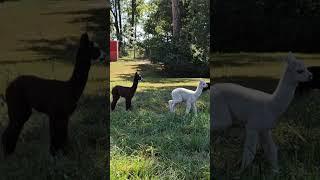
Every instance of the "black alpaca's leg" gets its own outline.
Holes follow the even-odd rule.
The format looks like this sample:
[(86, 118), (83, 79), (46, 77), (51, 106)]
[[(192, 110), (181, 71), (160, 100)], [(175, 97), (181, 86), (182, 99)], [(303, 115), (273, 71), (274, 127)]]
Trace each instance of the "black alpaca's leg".
[(68, 135), (68, 117), (59, 117), (61, 118), (54, 117), (50, 117), (50, 152), (52, 156), (55, 156), (58, 150), (63, 150), (63, 149), (67, 143)]
[(31, 108), (27, 105), (24, 103), (20, 102), (14, 103), (10, 103), (12, 102), (8, 101), (8, 109), (9, 123), (2, 136), (2, 142), (4, 154), (6, 156), (12, 154), (15, 150), (15, 149), (19, 135), (24, 125), (24, 124), (29, 118), (32, 112)]
[(113, 99), (111, 105), (111, 109), (112, 111), (115, 109), (118, 99), (119, 101), (120, 96), (118, 95), (113, 95)]
[(126, 110), (131, 110), (131, 102), (132, 98), (126, 98)]

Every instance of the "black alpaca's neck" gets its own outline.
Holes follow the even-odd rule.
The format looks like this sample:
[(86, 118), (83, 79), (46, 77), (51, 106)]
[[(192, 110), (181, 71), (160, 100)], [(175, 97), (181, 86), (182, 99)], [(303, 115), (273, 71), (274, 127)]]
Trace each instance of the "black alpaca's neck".
[(87, 81), (88, 80), (88, 76), (91, 64), (90, 63), (90, 57), (85, 53), (81, 53), (81, 51), (83, 50), (79, 49), (76, 58), (76, 60), (74, 68), (73, 73), (69, 81), (70, 84), (72, 89), (75, 100), (78, 100), (83, 92), (84, 89)]
[(138, 80), (134, 79), (133, 84), (131, 87), (131, 92), (134, 93), (135, 93), (136, 90), (138, 85)]

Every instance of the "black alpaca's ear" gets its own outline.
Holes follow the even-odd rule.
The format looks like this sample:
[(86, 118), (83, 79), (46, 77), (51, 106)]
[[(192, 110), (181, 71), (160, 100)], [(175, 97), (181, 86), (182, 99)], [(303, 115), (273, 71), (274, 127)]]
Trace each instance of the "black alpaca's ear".
[(80, 41), (80, 47), (87, 47), (89, 43), (89, 37), (87, 33), (83, 33), (81, 36)]

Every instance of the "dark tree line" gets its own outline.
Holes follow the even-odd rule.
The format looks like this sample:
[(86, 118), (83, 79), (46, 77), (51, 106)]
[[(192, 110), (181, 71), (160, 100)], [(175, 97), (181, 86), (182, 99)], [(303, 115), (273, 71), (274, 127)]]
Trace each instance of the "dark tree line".
[(235, 52), (240, 51), (287, 51), (310, 52), (320, 52), (320, 0), (234, 0), (216, 0), (211, 2), (211, 8), (210, 18), (211, 26), (210, 30), (211, 37), (210, 41), (211, 51)]

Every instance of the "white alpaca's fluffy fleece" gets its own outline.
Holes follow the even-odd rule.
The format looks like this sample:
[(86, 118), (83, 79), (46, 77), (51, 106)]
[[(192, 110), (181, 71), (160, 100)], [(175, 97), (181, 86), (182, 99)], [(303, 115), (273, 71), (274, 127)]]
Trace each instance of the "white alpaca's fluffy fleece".
[(203, 88), (207, 87), (207, 83), (205, 81), (201, 80), (200, 81), (195, 91), (184, 88), (177, 88), (173, 90), (171, 94), (173, 99), (168, 101), (169, 105), (169, 108), (172, 113), (173, 111), (174, 113), (176, 104), (183, 102), (186, 102), (186, 113), (187, 115), (190, 111), (192, 105), (195, 114), (197, 115), (197, 111), (196, 102), (202, 93)]
[[(210, 98), (211, 102), (211, 117), (210, 130), (211, 136), (217, 130), (221, 130), (225, 129), (233, 124), (234, 120), (238, 120), (244, 124), (246, 129), (246, 137), (244, 145), (240, 174), (252, 162), (255, 156), (257, 143), (260, 142), (263, 148), (267, 159), (271, 164), (274, 172), (278, 172), (277, 155), (277, 149), (272, 137), (271, 129), (276, 125), (276, 121), (283, 112), (285, 112), (294, 96), (295, 89), (298, 83), (307, 81), (312, 79), (312, 74), (307, 70), (302, 61), (298, 60), (289, 52), (288, 56), (285, 58), (286, 66), (283, 74), (274, 93), (270, 94), (257, 90), (244, 87), (236, 84), (228, 83), (218, 83), (212, 86)], [(213, 141), (211, 141), (211, 146), (213, 145)]]

